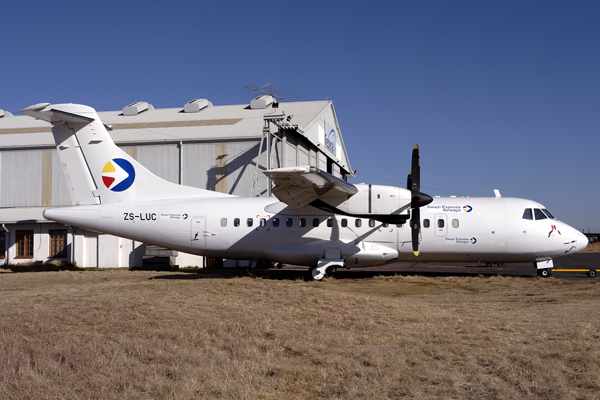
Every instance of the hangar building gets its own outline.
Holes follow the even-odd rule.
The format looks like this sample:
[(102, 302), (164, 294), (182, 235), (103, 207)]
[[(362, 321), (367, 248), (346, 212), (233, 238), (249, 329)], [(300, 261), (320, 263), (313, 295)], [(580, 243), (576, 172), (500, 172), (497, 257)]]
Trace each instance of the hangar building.
[[(195, 99), (178, 108), (156, 109), (147, 102), (133, 103), (118, 111), (97, 112), (104, 123), (111, 128), (110, 134), (117, 145), (155, 174), (172, 182), (240, 196), (270, 196), (271, 184), (262, 172), (267, 169), (303, 165), (315, 166), (345, 180), (352, 173), (332, 101), (319, 101), (278, 103), (269, 95), (256, 97), (250, 104), (217, 106), (205, 99)], [(138, 267), (151, 256), (169, 256), (172, 264), (183, 266), (203, 266), (203, 257), (158, 248), (130, 240), (59, 224), (44, 219), (42, 213), (45, 208), (71, 205), (67, 185), (54, 143), (49, 123), (26, 116), (14, 116), (9, 112), (0, 110), (0, 264), (31, 262), (69, 261), (83, 267)]]

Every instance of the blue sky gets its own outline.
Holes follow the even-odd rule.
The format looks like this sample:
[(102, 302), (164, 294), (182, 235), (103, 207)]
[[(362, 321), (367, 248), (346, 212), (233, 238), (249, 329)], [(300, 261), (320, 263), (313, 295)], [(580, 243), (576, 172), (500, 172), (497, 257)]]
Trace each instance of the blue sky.
[(158, 108), (177, 107), (194, 98), (205, 97), (217, 105), (244, 103), (252, 96), (242, 90), (245, 85), (273, 83), (283, 91), (301, 94), (302, 100), (332, 99), (353, 169), (358, 171), (355, 181), (404, 186), (414, 143), (421, 145), (422, 190), (432, 195), (492, 196), (495, 187), (505, 196), (528, 198), (544, 203), (556, 216), (577, 228), (600, 232), (597, 156), (600, 146), (600, 1), (417, 1), (345, 2), (151, 1), (37, 1), (4, 3), (0, 15), (1, 54), (0, 59), (0, 108), (14, 113), (36, 102), (71, 102), (89, 105), (100, 111), (118, 109), (135, 101), (147, 101)]

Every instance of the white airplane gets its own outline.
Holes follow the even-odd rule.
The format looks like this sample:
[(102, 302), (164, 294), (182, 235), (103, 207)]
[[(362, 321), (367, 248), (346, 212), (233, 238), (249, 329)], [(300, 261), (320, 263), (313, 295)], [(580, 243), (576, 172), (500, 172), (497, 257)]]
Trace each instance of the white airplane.
[(441, 262), (490, 263), (532, 262), (541, 276), (549, 276), (555, 257), (578, 252), (588, 245), (587, 237), (554, 217), (543, 205), (530, 200), (500, 197), (498, 191), (493, 198), (452, 197), (434, 198), (420, 192), (420, 171), (418, 145), (414, 147), (408, 188), (362, 184), (353, 185), (313, 167), (280, 168), (263, 172), (275, 183), (272, 193), (279, 199), (259, 197), (246, 198), (175, 184), (157, 177), (115, 145), (95, 110), (85, 105), (42, 103), (25, 108), (21, 113), (50, 122), (74, 207), (45, 209), (44, 217), (50, 220), (207, 257), (262, 261), (310, 266), (310, 278), (320, 280), (341, 268), (381, 265), (396, 262)]

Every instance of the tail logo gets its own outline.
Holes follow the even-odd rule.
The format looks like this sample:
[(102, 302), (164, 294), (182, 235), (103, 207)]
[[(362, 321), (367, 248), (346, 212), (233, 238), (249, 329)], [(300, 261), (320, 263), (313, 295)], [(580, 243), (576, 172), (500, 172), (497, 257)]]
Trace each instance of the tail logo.
[(112, 191), (117, 192), (121, 192), (127, 190), (133, 183), (135, 179), (135, 170), (132, 164), (127, 160), (120, 158), (115, 158), (104, 165), (102, 172), (102, 180), (105, 186)]

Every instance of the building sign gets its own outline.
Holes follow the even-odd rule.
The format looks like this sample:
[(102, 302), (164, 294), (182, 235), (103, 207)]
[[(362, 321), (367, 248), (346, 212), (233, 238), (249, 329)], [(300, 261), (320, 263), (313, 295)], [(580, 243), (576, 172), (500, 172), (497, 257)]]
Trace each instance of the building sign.
[(335, 155), (337, 155), (336, 151), (336, 147), (337, 137), (336, 130), (330, 126), (326, 120), (324, 121), (325, 131), (325, 147), (331, 152)]

